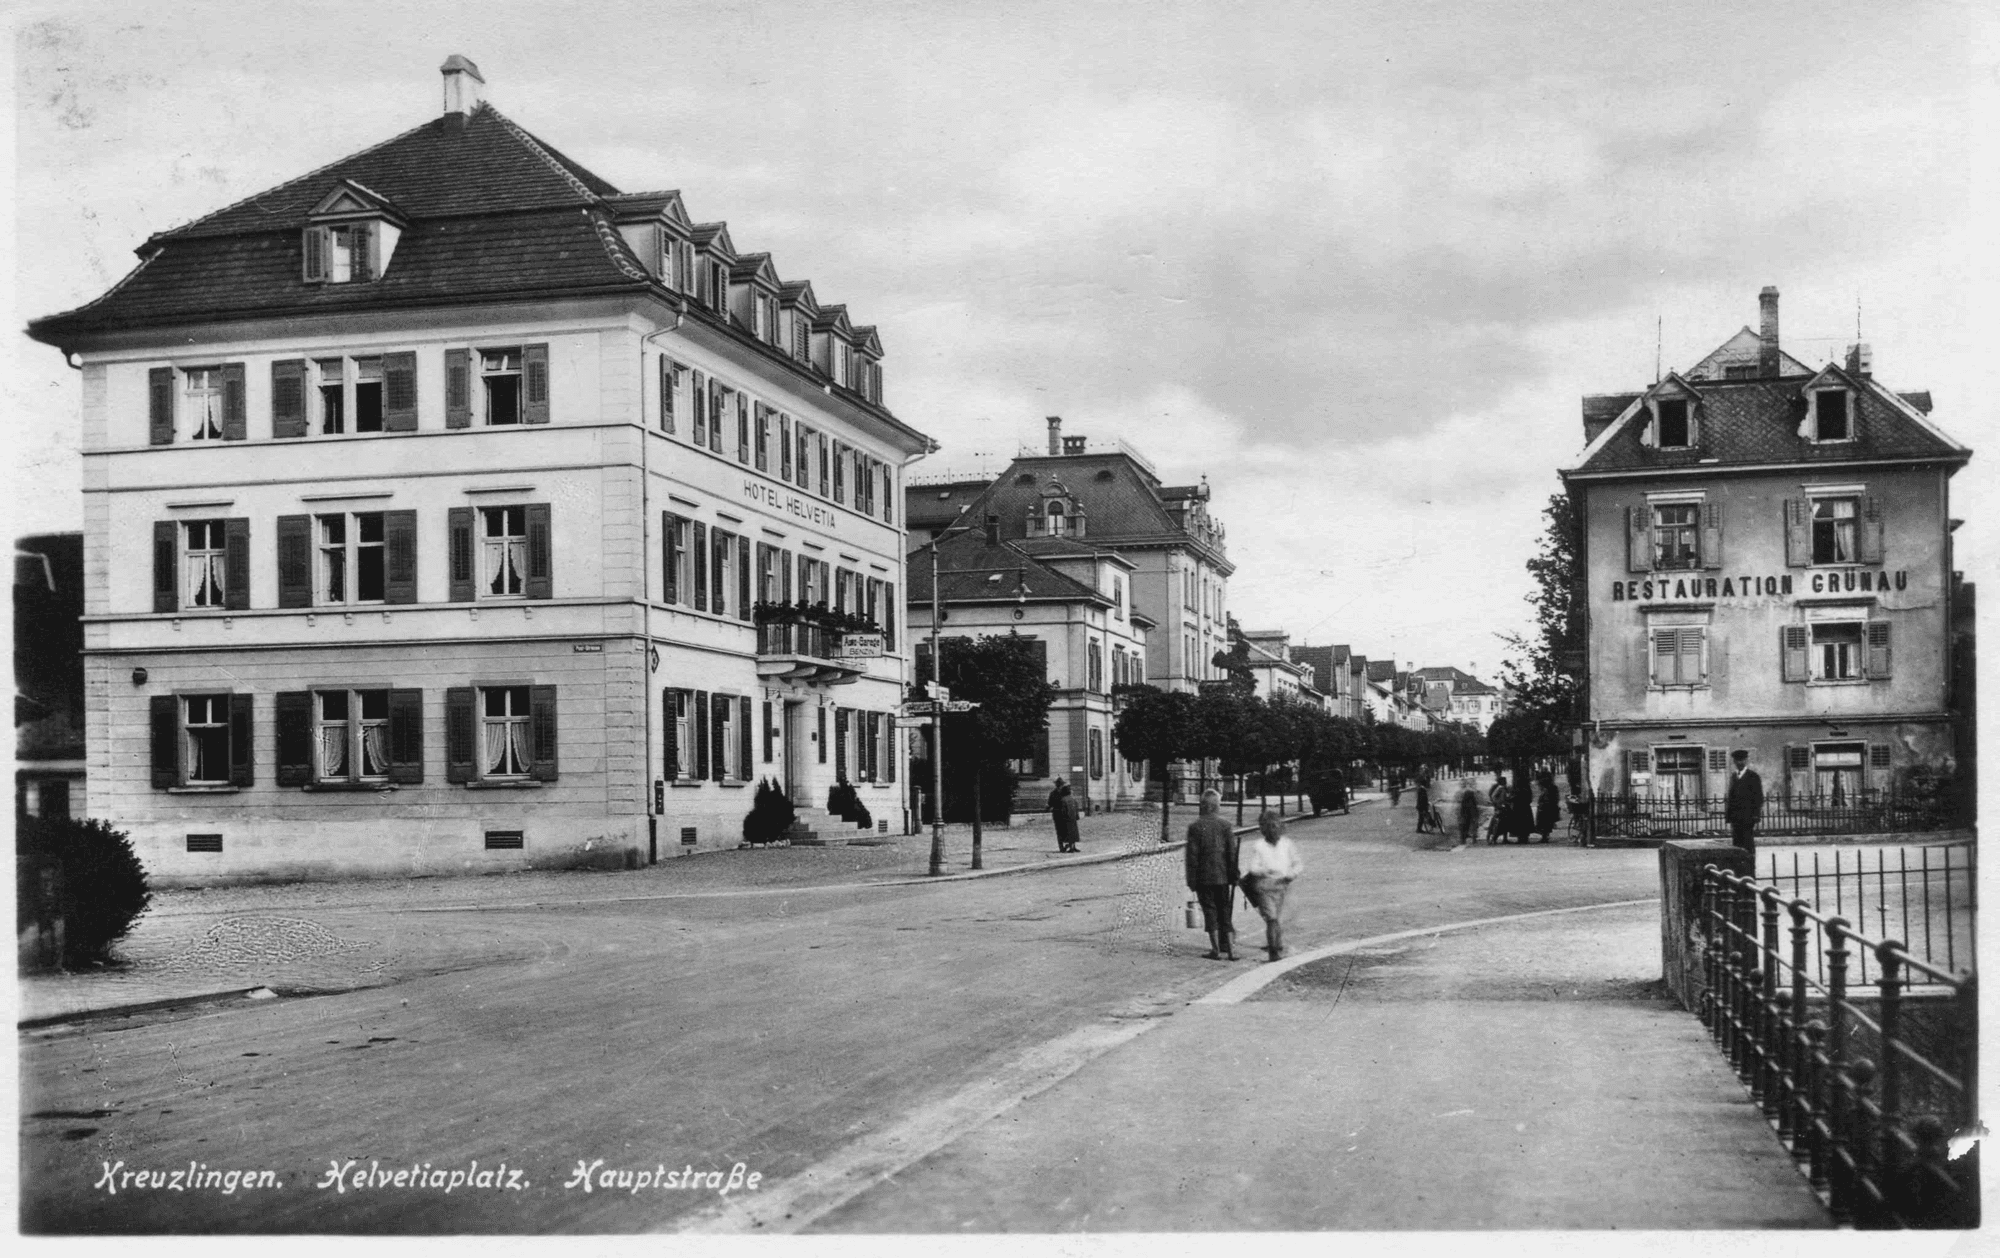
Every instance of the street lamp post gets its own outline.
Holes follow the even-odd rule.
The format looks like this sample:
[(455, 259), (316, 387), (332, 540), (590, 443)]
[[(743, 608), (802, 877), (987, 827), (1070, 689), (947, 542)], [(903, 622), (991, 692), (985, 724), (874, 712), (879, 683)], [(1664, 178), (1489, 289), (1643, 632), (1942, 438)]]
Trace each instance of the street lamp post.
[[(932, 802), (933, 812), (929, 876), (938, 876), (943, 873), (944, 845), (942, 818), (942, 701), (934, 695), (931, 713), (931, 760), (933, 795)], [(947, 533), (941, 530), (930, 542), (932, 589), (931, 630), (932, 691), (940, 690), (942, 675), (940, 645), (940, 598), (938, 561), (939, 543)]]

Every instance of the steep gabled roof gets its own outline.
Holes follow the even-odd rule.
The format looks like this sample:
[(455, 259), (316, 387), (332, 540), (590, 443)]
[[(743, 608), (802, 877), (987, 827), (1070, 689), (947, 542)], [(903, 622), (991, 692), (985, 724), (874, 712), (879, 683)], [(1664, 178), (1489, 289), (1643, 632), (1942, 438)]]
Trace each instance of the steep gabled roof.
[[(1729, 369), (1759, 368), (1763, 343), (1758, 334), (1745, 326), (1684, 373), (1692, 379), (1726, 379)], [(1808, 374), (1813, 370), (1781, 348), (1778, 353), (1780, 376)]]
[(1397, 674), (1393, 661), (1387, 660), (1376, 661), (1371, 659), (1367, 664), (1366, 673), (1369, 681), (1387, 684), (1395, 682)]
[(232, 235), (272, 229), (297, 230), (335, 182), (349, 179), (377, 192), (412, 217), (428, 218), (592, 204), (594, 198), (615, 194), (617, 189), (533, 137), (487, 102), (468, 117), (449, 115), (436, 118), (389, 140), (154, 237), (150, 242)]
[(998, 514), (1002, 537), (1024, 538), (1029, 507), (1040, 502), (1043, 488), (1053, 479), (1059, 479), (1083, 508), (1088, 519), (1088, 532), (1082, 540), (1115, 549), (1121, 538), (1157, 537), (1182, 531), (1155, 493), (1153, 480), (1123, 452), (1059, 456), (1025, 456), (1017, 458), (972, 506), (970, 518), (982, 519), (987, 512)]
[(1295, 646), (1290, 649), (1290, 655), (1293, 661), (1311, 670), (1314, 687), (1327, 695), (1336, 693), (1335, 680), (1336, 652), (1342, 652), (1346, 649), (1329, 646)]
[(1836, 368), (1829, 369), (1854, 388), (1855, 441), (1828, 444), (1816, 443), (1801, 435), (1807, 378), (1705, 381), (1701, 385), (1699, 444), (1688, 449), (1657, 449), (1640, 443), (1647, 411), (1633, 403), (1622, 417), (1595, 440), (1571, 472), (1586, 474), (1651, 470), (1685, 466), (1735, 466), (1771, 463), (1847, 463), (1886, 459), (1936, 459), (1961, 462), (1971, 453), (1948, 437), (1915, 408), (1868, 377), (1852, 377)]
[[(990, 546), (982, 529), (947, 538), (939, 546), (940, 591), (943, 604), (979, 602), (1009, 603), (1088, 602), (1110, 607), (1111, 598), (1061, 572), (1006, 540)], [(928, 604), (931, 599), (931, 568), (927, 561), (907, 563), (908, 602)]]

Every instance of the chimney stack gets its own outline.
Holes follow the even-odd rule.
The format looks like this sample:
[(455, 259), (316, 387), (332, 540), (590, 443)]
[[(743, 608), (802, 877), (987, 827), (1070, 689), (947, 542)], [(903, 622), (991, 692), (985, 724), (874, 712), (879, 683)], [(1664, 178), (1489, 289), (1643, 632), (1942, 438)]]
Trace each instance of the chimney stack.
[(470, 59), (454, 53), (440, 67), (443, 80), (443, 115), (448, 116), (457, 115), (463, 118), (468, 117), (482, 103), (484, 80), (477, 67)]
[(1867, 342), (1859, 342), (1849, 346), (1847, 353), (1846, 368), (1851, 375), (1868, 376), (1872, 374), (1872, 348)]
[(986, 542), (988, 546), (998, 546), (1000, 542), (999, 530), (1000, 518), (997, 513), (989, 513), (985, 516), (984, 525)]
[(1760, 293), (1760, 340), (1758, 366), (1760, 376), (1773, 377), (1780, 374), (1779, 325), (1779, 290), (1774, 286), (1765, 286)]
[(1048, 432), (1048, 454), (1052, 456), (1061, 454), (1061, 427), (1062, 421), (1060, 416), (1048, 416), (1047, 420)]

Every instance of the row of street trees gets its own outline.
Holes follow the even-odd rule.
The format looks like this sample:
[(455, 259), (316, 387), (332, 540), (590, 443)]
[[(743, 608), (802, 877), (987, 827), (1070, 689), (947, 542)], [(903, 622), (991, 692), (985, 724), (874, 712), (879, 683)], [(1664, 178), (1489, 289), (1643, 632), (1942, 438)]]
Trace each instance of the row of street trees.
[[(1370, 724), (1335, 716), (1287, 697), (1258, 698), (1235, 680), (1193, 693), (1164, 691), (1149, 685), (1123, 685), (1115, 691), (1124, 702), (1114, 730), (1115, 747), (1123, 757), (1148, 763), (1150, 779), (1163, 782), (1169, 762), (1200, 762), (1203, 776), (1197, 789), (1207, 789), (1206, 770), (1212, 762), (1222, 779), (1255, 778), (1260, 796), (1273, 785), (1325, 798), (1332, 779), (1357, 765), (1406, 770), (1423, 763), (1464, 767), (1486, 751), (1484, 738), (1471, 730), (1451, 727), (1421, 731), (1398, 726)], [(1169, 824), (1163, 809), (1163, 837)]]

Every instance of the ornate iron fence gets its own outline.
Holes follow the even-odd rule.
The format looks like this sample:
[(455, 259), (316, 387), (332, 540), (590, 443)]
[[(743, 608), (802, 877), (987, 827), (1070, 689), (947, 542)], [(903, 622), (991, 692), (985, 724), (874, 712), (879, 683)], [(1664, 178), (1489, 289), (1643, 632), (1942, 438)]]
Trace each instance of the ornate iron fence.
[[(1774, 885), (1709, 866), (1703, 872), (1700, 914), (1705, 985), (1699, 1015), (1838, 1221), (1866, 1228), (1970, 1228), (1979, 1225), (1978, 1142), (1953, 1155), (1952, 1138), (1976, 1130), (1977, 983), (1969, 969), (1956, 971), (1916, 958), (1898, 940), (1868, 938), (1839, 916), (1823, 914)], [(1872, 986), (1849, 974), (1856, 952), (1876, 963)]]
[[(1961, 820), (1952, 801), (1932, 795), (1909, 796), (1863, 791), (1857, 797), (1805, 795), (1767, 797), (1755, 832), (1760, 840), (1778, 836), (1817, 836), (1878, 833), (1913, 833), (1951, 828)], [(1584, 803), (1595, 837), (1668, 838), (1727, 837), (1731, 834), (1722, 799), (1673, 799), (1626, 795), (1602, 795)]]

